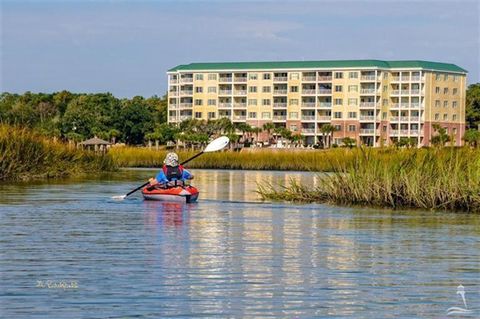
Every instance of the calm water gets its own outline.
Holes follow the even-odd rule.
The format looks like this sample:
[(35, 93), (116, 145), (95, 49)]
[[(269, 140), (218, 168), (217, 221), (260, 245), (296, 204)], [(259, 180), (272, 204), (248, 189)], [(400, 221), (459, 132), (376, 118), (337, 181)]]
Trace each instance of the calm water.
[(480, 317), (480, 216), (424, 212), (400, 212), (355, 208), (343, 208), (320, 205), (297, 205), (260, 202), (254, 192), (257, 180), (282, 181), (294, 177), (308, 184), (317, 182), (307, 173), (195, 170), (195, 183), (202, 193), (198, 204), (171, 204), (143, 201), (138, 194), (125, 201), (112, 201), (111, 196), (124, 194), (154, 173), (148, 170), (128, 170), (114, 175), (52, 183), (0, 185), (0, 219), (2, 227), (0, 235), (0, 318), (155, 318), (178, 317), (231, 318), (301, 318), (325, 317), (352, 318), (443, 318), (450, 307), (465, 307), (456, 286), (464, 285), (467, 305), (473, 312), (470, 317)]

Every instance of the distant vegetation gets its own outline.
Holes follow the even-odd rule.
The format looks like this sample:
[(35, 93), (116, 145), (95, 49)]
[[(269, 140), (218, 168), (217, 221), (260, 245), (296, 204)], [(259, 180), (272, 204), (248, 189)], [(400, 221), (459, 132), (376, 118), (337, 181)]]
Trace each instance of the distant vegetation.
[(29, 180), (39, 178), (49, 178), (64, 177), (77, 174), (86, 173), (91, 173), (114, 170), (116, 167), (110, 155), (97, 154), (88, 151), (78, 150), (63, 143), (54, 141), (29, 129), (21, 128), (17, 128), (5, 125), (0, 125), (0, 180)]
[(442, 210), (480, 212), (480, 149), (458, 148), (402, 149), (398, 150), (392, 149), (379, 150), (373, 149), (352, 149), (348, 160), (333, 162), (333, 173), (320, 176), (319, 186), (301, 185), (292, 180), (288, 185), (273, 185), (269, 184), (259, 185), (259, 192), (264, 199), (306, 202), (313, 202), (349, 205), (359, 205), (398, 208), (416, 208)]

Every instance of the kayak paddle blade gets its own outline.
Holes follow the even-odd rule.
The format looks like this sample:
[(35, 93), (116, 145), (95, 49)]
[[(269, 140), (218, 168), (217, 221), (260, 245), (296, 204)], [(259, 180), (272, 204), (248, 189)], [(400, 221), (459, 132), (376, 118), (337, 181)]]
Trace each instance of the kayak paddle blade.
[(224, 148), (228, 145), (229, 141), (229, 138), (225, 136), (222, 136), (218, 138), (209, 143), (203, 152), (205, 153), (208, 152), (213, 152), (218, 151)]

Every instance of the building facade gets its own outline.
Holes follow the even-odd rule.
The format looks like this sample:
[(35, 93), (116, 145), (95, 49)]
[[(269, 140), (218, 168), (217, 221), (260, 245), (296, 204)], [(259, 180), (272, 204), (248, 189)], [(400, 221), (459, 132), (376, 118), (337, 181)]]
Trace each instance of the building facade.
[(353, 138), (360, 144), (372, 146), (390, 145), (403, 137), (411, 138), (419, 145), (428, 145), (434, 133), (433, 125), (438, 124), (446, 128), (455, 145), (461, 145), (465, 127), (466, 70), (452, 64), (423, 61), (350, 60), (346, 61), (251, 62), (231, 63), (195, 63), (178, 66), (168, 71), (168, 121), (175, 124), (190, 118), (209, 120), (227, 117), (233, 122), (245, 122), (255, 127), (261, 127), (268, 121), (304, 136), (307, 144), (313, 144), (322, 140), (321, 126), (328, 124), (334, 125), (333, 142), (340, 145), (345, 137)]

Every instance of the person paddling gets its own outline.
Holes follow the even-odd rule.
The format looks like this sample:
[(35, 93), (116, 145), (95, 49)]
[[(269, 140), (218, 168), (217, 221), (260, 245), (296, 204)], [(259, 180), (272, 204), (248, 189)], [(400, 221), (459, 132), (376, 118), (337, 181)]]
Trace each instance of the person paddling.
[(149, 178), (150, 187), (157, 187), (182, 186), (184, 185), (185, 180), (190, 180), (194, 178), (194, 177), (188, 170), (184, 169), (182, 165), (179, 165), (179, 159), (176, 153), (170, 152), (166, 156), (162, 170), (159, 171), (155, 178)]

